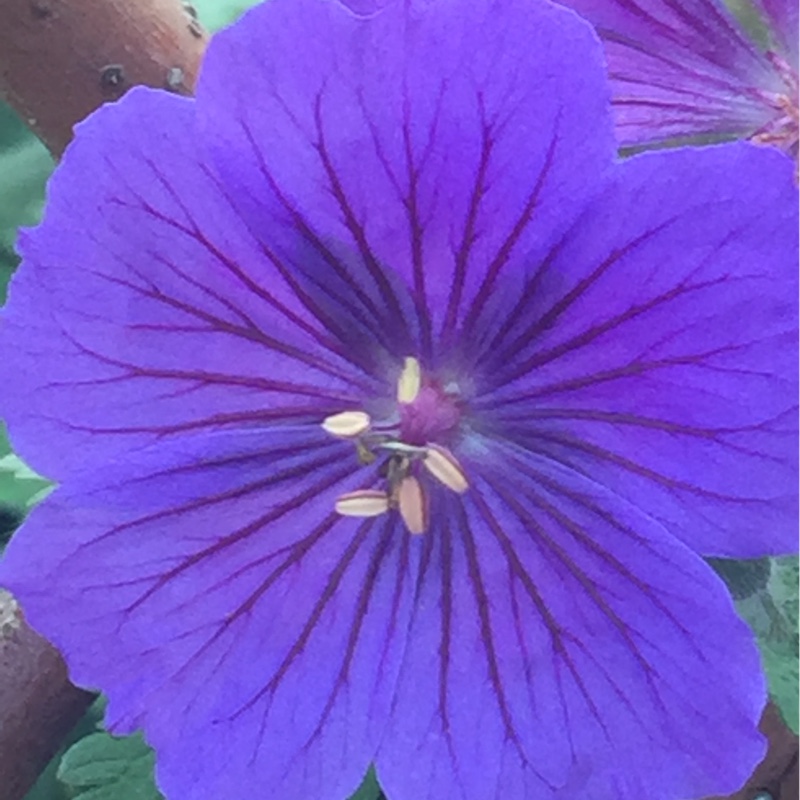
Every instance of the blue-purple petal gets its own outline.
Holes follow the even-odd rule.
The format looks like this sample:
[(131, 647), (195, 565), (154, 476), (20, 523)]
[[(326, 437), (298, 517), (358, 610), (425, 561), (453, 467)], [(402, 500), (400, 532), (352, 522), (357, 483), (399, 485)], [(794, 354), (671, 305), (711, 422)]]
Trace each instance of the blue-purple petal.
[(0, 401), (16, 449), (38, 470), (55, 481), (88, 463), (185, 432), (279, 421), (320, 421), (326, 414), (356, 405), (374, 383), (341, 340), (303, 306), (293, 288), (282, 280), (279, 269), (231, 205), (231, 191), (199, 157), (195, 147), (194, 102), (141, 88), (82, 123), (49, 187), (44, 223), (21, 237), (22, 266), (11, 284), (8, 303), (0, 316)]
[[(569, 10), (530, 0), (349, 0), (270, 0), (212, 42), (195, 102), (138, 89), (83, 124), (54, 180), (44, 225), (22, 238), (24, 262), (0, 321), (0, 405), (22, 454), (63, 485), (34, 511), (0, 563), (0, 583), (16, 592), (32, 625), (63, 650), (73, 681), (108, 692), (113, 731), (143, 730), (157, 750), (159, 786), (181, 800), (238, 797), (254, 786), (287, 800), (342, 800), (374, 760), (390, 800), (484, 800), (509, 796), (593, 800), (690, 797), (735, 791), (764, 752), (756, 726), (766, 696), (756, 648), (720, 582), (698, 555), (753, 556), (796, 548), (797, 200), (790, 163), (780, 154), (745, 144), (656, 154), (616, 163), (601, 47), (590, 27)], [(762, 122), (758, 94), (776, 73), (713, 0), (603, 3), (608, 52), (623, 121), (635, 131), (747, 134)], [(463, 424), (449, 435), (471, 487), (458, 497), (419, 469), (431, 503), (428, 531), (411, 536), (394, 508), (374, 519), (339, 516), (334, 504), (343, 491), (386, 486), (380, 442), (398, 432), (380, 426), (370, 466), (318, 425), (326, 414), (352, 409), (393, 408), (397, 374), (406, 356), (416, 356)]]
[(543, 799), (639, 800), (643, 797), (694, 797), (736, 791), (762, 756), (765, 745), (755, 728), (765, 701), (764, 682), (752, 633), (737, 616), (723, 583), (704, 562), (653, 519), (582, 474), (510, 445), (488, 451), (482, 472), (462, 501), (451, 495), (440, 498), (436, 528), (423, 543), (414, 616), (391, 720), (376, 759), (377, 774), (388, 796), (397, 800), (480, 800), (504, 797), (534, 797)]
[(791, 552), (796, 548), (797, 490), (797, 202), (791, 167), (783, 155), (743, 143), (712, 148), (654, 153), (623, 162), (615, 181), (548, 258), (515, 287), (516, 304), (503, 304), (472, 333), (481, 337), (484, 396), (477, 401), (479, 423), (525, 447), (590, 475), (653, 516), (698, 553), (742, 558)]
[[(316, 0), (274, 0), (250, 11), (245, 23), (220, 34), (211, 45), (198, 89), (198, 104), (207, 148), (235, 190), (245, 218), (284, 218), (286, 229), (273, 246), (297, 248), (298, 238), (321, 259), (331, 250), (331, 271), (341, 271), (370, 299), (400, 350), (410, 345), (430, 362), (437, 342), (446, 341), (472, 304), (492, 291), (497, 275), (510, 271), (520, 257), (540, 252), (565, 229), (611, 163), (613, 148), (601, 49), (589, 27), (559, 7), (522, 0), (489, 0), (392, 3), (367, 19), (350, 13), (341, 4)], [(400, 275), (415, 299), (411, 309), (396, 301), (386, 276)]]
[(373, 757), (387, 721), (407, 632), (412, 597), (410, 544), (396, 517), (358, 520), (338, 516), (332, 507), (338, 493), (361, 487), (351, 448), (326, 436), (320, 429), (278, 428), (186, 436), (74, 477), (33, 512), (0, 561), (0, 583), (16, 594), (31, 625), (61, 649), (76, 684), (105, 691), (110, 699), (107, 722), (114, 732), (127, 733), (141, 726), (157, 753), (157, 781), (167, 796), (190, 800), (239, 797), (248, 785), (288, 800), (340, 800), (355, 791)]

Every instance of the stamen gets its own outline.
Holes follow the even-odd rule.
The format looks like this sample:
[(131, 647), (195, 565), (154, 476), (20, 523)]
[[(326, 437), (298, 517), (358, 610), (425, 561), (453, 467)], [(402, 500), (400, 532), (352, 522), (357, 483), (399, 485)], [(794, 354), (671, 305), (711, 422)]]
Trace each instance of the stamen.
[(340, 495), (335, 504), (335, 510), (343, 516), (362, 517), (375, 517), (387, 512), (390, 506), (390, 499), (388, 494), (382, 491), (372, 490), (360, 490)]
[(397, 389), (397, 399), (399, 403), (410, 404), (416, 399), (421, 387), (421, 369), (419, 361), (413, 357), (406, 357), (402, 372), (398, 380)]
[(453, 454), (447, 449), (435, 444), (428, 444), (427, 452), (422, 462), (425, 467), (430, 473), (434, 477), (450, 490), (459, 493), (465, 493), (469, 486), (465, 472)]
[(422, 487), (418, 480), (412, 476), (407, 476), (400, 483), (396, 492), (396, 500), (399, 511), (408, 531), (412, 534), (422, 534), (428, 529), (428, 503)]
[(371, 420), (369, 415), (362, 411), (346, 411), (329, 416), (323, 420), (322, 426), (325, 431), (334, 436), (341, 438), (353, 438), (358, 436), (368, 430), (371, 424)]
[[(322, 423), (323, 429), (332, 436), (353, 441), (359, 464), (367, 466), (379, 461), (375, 469), (375, 476), (383, 490), (363, 489), (341, 495), (335, 502), (335, 511), (341, 515), (359, 518), (372, 518), (391, 511), (399, 513), (408, 532), (417, 535), (425, 533), (430, 527), (430, 482), (420, 474), (419, 464), (423, 465), (429, 474), (448, 489), (460, 494), (466, 492), (469, 486), (465, 471), (453, 453), (442, 445), (428, 443), (451, 434), (458, 425), (460, 412), (457, 400), (444, 393), (436, 381), (423, 383), (421, 365), (416, 357), (405, 357), (397, 383), (398, 406), (393, 417), (374, 423), (367, 413), (357, 410), (348, 410), (326, 417)], [(457, 387), (450, 387), (451, 392), (457, 392)]]
[(356, 451), (358, 460), (361, 465), (366, 466), (374, 463), (377, 458), (376, 454), (372, 452), (366, 444), (361, 441), (356, 441)]
[(402, 441), (388, 440), (390, 441), (380, 442), (376, 446), (380, 448), (402, 454), (406, 454), (410, 456), (422, 456), (427, 452), (426, 448), (408, 444)]

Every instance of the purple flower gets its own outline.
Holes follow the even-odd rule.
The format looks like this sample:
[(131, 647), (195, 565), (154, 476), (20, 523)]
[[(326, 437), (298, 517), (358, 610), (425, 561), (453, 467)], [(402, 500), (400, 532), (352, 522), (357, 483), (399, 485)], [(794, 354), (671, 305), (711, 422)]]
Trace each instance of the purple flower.
[(796, 199), (791, 164), (777, 152), (745, 143), (654, 153), (617, 163), (600, 46), (588, 26), (566, 9), (528, 0), (412, 1), (363, 18), (323, 0), (271, 0), (212, 41), (195, 101), (141, 89), (83, 122), (51, 184), (44, 223), (21, 238), (22, 263), (2, 318), (2, 409), (19, 452), (61, 486), (31, 516), (7, 549), (0, 580), (17, 594), (31, 623), (63, 651), (75, 682), (108, 692), (110, 725), (120, 733), (142, 727), (158, 753), (158, 781), (168, 797), (190, 800), (258, 795), (286, 800), (340, 800), (353, 790), (372, 761), (390, 800), (682, 798), (736, 790), (765, 751), (756, 726), (766, 695), (754, 641), (703, 555), (749, 558), (795, 549)]
[[(749, 31), (734, 18), (724, 0), (563, 0), (595, 25), (605, 44), (611, 79), (617, 134), (623, 146), (638, 146), (678, 139), (690, 140), (725, 137), (747, 138), (760, 143), (775, 145), (796, 159), (798, 154), (798, 0), (752, 0)], [(759, 16), (766, 27), (763, 43), (757, 42), (753, 32)]]

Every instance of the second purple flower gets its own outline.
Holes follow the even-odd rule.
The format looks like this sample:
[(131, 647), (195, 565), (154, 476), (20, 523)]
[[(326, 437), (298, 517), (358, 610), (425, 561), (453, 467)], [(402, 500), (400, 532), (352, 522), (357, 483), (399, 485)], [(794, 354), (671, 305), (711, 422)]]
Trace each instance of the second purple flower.
[(734, 4), (748, 17), (745, 24), (730, 11), (733, 4), (718, 0), (569, 0), (564, 4), (575, 9), (595, 25), (605, 45), (612, 87), (617, 135), (623, 146), (641, 147), (679, 141), (700, 143), (728, 138), (746, 138), (757, 143), (774, 146), (796, 160), (798, 156), (798, 3), (794, 0), (747, 0)]

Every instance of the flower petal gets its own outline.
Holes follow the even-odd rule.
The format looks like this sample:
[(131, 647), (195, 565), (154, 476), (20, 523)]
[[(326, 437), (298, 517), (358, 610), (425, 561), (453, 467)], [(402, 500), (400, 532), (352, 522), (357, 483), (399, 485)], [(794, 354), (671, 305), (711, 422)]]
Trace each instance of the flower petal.
[(545, 458), (508, 447), (490, 452), (472, 489), (460, 500), (452, 493), (435, 498), (430, 513), (436, 522), (423, 543), (415, 612), (390, 725), (375, 761), (379, 779), (389, 798), (482, 800), (506, 797), (570, 800), (639, 800), (644, 797), (695, 797), (733, 792), (743, 783), (766, 749), (756, 727), (766, 696), (753, 635), (735, 613), (724, 585), (706, 564), (653, 520), (596, 483)]
[(518, 444), (575, 468), (635, 503), (700, 554), (747, 558), (796, 551), (797, 445), (797, 201), (790, 163), (779, 153), (742, 143), (713, 148), (655, 153), (624, 161), (616, 183), (587, 213), (561, 245), (516, 290), (517, 304), (500, 303), (496, 323), (488, 319), (480, 327), (488, 388), (475, 413)]
[(245, 425), (279, 419), (303, 420), (358, 406), (357, 400), (371, 385), (340, 340), (310, 313), (233, 208), (229, 191), (196, 154), (193, 101), (139, 88), (82, 123), (50, 185), (44, 223), (21, 238), (22, 265), (12, 283), (9, 301), (0, 318), (2, 410), (17, 448), (41, 473), (58, 480), (82, 464), (180, 432), (232, 424)]
[(267, 431), (225, 432), (183, 438), (129, 456), (103, 470), (76, 477), (38, 507), (12, 541), (0, 565), (0, 583), (15, 592), (31, 625), (61, 649), (76, 684), (103, 689), (110, 697), (108, 719), (114, 732), (128, 732), (141, 725), (158, 755), (158, 781), (167, 796), (190, 800), (243, 797), (255, 786), (268, 787), (270, 796), (296, 800), (338, 800), (354, 792), (373, 757), (385, 723), (407, 631), (411, 594), (406, 572), (411, 566), (407, 537), (395, 515), (361, 521), (338, 516), (333, 509), (336, 495), (358, 486), (352, 474), (357, 463), (348, 446), (316, 430), (280, 428)]
[(564, 4), (574, 9), (595, 25), (606, 46), (618, 138), (622, 145), (633, 146), (673, 139), (706, 136), (749, 136), (769, 121), (776, 113), (761, 93), (781, 90), (781, 81), (766, 56), (749, 40), (722, 1), (710, 0), (563, 0)]
[[(613, 153), (601, 50), (588, 26), (556, 6), (519, 0), (473, 0), (469, 2), (396, 2), (367, 17), (354, 15), (343, 4), (321, 0), (273, 0), (250, 11), (240, 24), (220, 33), (211, 44), (198, 88), (198, 104), (206, 139), (220, 169), (241, 192), (236, 195), (246, 215), (285, 217), (289, 242), (300, 232), (310, 248), (324, 253), (336, 246), (331, 262), (368, 296), (409, 354), (431, 361), (434, 342), (446, 337), (476, 298), (483, 297), (519, 254), (542, 249), (562, 232), (597, 184)], [(396, 303), (384, 271), (399, 274), (414, 293), (415, 308)]]
[(796, 0), (754, 0), (755, 6), (761, 10), (769, 29), (775, 47), (796, 70), (798, 63), (798, 18), (800, 11)]

